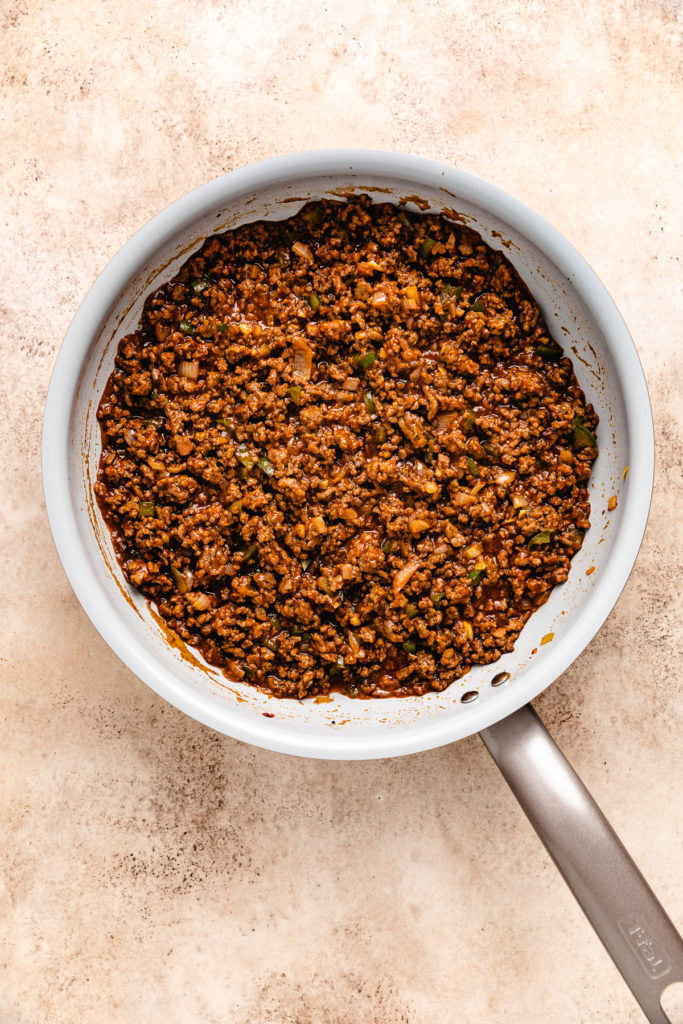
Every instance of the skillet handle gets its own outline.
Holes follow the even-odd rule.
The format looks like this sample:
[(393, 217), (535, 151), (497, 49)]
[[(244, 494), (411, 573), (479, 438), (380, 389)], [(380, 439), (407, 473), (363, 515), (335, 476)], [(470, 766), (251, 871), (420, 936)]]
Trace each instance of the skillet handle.
[[(527, 705), (479, 734), (545, 846), (651, 1024), (683, 1024), (683, 1006), (677, 998), (677, 1010), (669, 1009), (668, 995), (678, 994), (683, 980), (683, 940), (590, 794), (548, 733), (532, 707)], [(666, 1016), (663, 1006), (676, 1016)], [(674, 985), (668, 994), (662, 999), (664, 991)]]

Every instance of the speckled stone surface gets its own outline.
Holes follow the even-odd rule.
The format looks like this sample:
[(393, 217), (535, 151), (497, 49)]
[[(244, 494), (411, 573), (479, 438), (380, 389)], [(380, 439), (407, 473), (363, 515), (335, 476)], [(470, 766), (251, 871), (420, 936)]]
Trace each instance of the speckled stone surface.
[(650, 526), (635, 570), (615, 611), (588, 650), (536, 705), (679, 925), (683, 925), (681, 701), (681, 475), (680, 124), (683, 113), (678, 3), (649, 0), (560, 0), (554, 3), (379, 0), (373, 4), (268, 0), (252, 3), (8, 0), (0, 5), (4, 64), (0, 98), (2, 376), (0, 380), (0, 570), (2, 574), (0, 756), (0, 1023), (5, 1024), (322, 1024), (456, 1022), (484, 1024), (637, 1024), (638, 1010), (477, 739), (391, 763), (312, 763), (255, 750), (207, 730), (166, 705), (125, 669), (94, 631), (72, 594), (53, 549), (42, 500), (39, 455), (42, 406), (55, 353), (81, 297), (107, 261), (142, 223), (180, 194), (230, 168), (287, 150), (342, 145), (394, 148), (448, 160), (507, 189), (546, 216), (579, 248), (611, 290), (631, 329), (648, 377), (657, 428), (658, 469)]

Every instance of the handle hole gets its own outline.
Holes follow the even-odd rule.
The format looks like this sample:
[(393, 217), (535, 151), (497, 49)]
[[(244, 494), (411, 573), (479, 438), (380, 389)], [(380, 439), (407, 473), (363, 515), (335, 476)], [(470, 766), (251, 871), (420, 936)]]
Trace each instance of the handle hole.
[(667, 1018), (671, 1024), (683, 1024), (683, 981), (677, 981), (668, 985), (661, 994), (660, 1001), (660, 1005)]

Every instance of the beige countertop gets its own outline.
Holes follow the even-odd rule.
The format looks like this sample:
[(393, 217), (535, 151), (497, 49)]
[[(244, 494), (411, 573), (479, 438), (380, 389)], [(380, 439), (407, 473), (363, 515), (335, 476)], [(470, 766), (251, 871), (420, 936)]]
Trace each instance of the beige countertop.
[(0, 1023), (5, 1024), (321, 1024), (457, 1022), (484, 1024), (636, 1024), (641, 1015), (476, 737), (420, 756), (374, 763), (319, 764), (268, 753), (213, 733), (162, 702), (118, 661), (91, 626), (69, 588), (53, 548), (42, 499), (39, 458), (42, 407), (55, 354), (77, 305), (102, 267), (138, 227), (177, 196), (226, 170), (269, 155), (304, 148), (352, 145), (404, 150), (452, 162), (510, 191), (544, 215), (580, 249), (612, 292), (632, 332), (648, 378), (657, 429), (658, 465), (651, 519), (637, 566), (612, 616), (576, 664), (536, 702), (544, 719), (603, 807), (678, 925), (683, 925), (681, 702), (681, 471), (680, 128), (683, 100), (676, 4), (651, 0), (559, 0), (555, 3), (380, 0), (373, 4), (263, 0), (251, 3), (19, 0), (1, 5), (4, 74), (0, 94), (2, 317), (0, 552), (2, 579), (0, 758)]

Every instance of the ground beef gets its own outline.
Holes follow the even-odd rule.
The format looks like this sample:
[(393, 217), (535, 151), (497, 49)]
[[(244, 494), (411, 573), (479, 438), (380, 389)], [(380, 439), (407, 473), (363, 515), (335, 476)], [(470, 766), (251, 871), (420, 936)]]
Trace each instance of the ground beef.
[(492, 663), (511, 648), (528, 618), (566, 578), (589, 523), (588, 480), (595, 455), (597, 416), (577, 384), (570, 360), (550, 337), (540, 311), (510, 263), (469, 228), (444, 217), (412, 214), (362, 196), (346, 203), (311, 203), (288, 221), (251, 223), (207, 240), (172, 280), (148, 297), (138, 329), (123, 339), (98, 412), (104, 443), (96, 491), (127, 579), (156, 604), (170, 628), (230, 676), (296, 699), (341, 688), (351, 696), (414, 695), (445, 688), (475, 664)]

